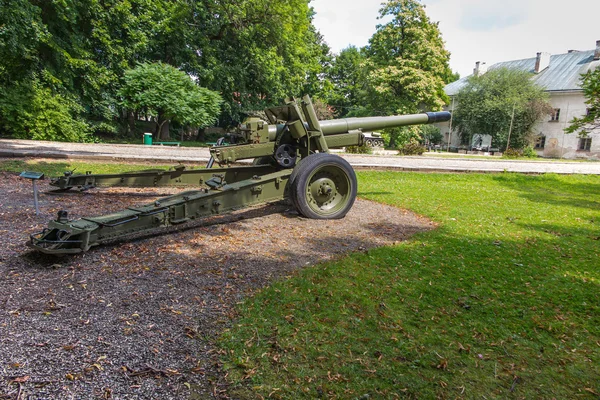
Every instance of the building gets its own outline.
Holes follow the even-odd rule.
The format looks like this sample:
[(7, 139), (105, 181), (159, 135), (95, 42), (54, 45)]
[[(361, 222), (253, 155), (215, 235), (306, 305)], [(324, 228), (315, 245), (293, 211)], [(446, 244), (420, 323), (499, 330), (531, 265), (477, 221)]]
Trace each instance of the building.
[[(484, 73), (488, 70), (499, 68), (512, 68), (531, 72), (533, 80), (549, 94), (554, 113), (535, 127), (538, 137), (535, 148), (540, 156), (560, 158), (577, 158), (600, 159), (600, 130), (597, 129), (586, 137), (581, 137), (576, 134), (565, 134), (564, 129), (574, 117), (580, 117), (586, 114), (587, 108), (580, 84), (581, 75), (600, 66), (600, 40), (597, 40), (595, 49), (586, 51), (570, 50), (564, 54), (551, 55), (547, 53), (537, 53), (536, 57), (520, 60), (509, 61), (497, 63), (487, 68), (485, 63), (477, 62), (474, 71), (475, 75)], [(439, 125), (444, 134), (446, 143), (458, 147), (460, 140), (455, 130), (450, 136), (450, 127), (449, 123)], [(446, 86), (445, 91), (452, 99), (466, 85), (468, 76)], [(474, 135), (481, 141), (486, 142), (488, 135)], [(454, 107), (451, 101), (450, 110)]]

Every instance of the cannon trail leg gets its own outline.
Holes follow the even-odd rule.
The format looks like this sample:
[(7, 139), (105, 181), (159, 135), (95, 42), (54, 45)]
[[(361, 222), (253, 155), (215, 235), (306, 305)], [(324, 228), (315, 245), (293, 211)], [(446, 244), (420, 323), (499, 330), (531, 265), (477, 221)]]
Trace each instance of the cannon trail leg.
[(153, 203), (137, 207), (131, 207), (119, 212), (99, 217), (84, 218), (68, 222), (66, 212), (60, 213), (56, 221), (51, 221), (45, 230), (30, 236), (29, 246), (48, 254), (71, 254), (86, 251), (91, 247), (132, 234), (186, 222), (199, 218), (224, 213), (252, 205), (284, 199), (287, 182), (292, 171), (288, 169), (230, 184), (216, 185), (210, 189), (190, 191), (163, 198)]
[(114, 174), (93, 174), (89, 173), (72, 175), (68, 173), (61, 177), (51, 180), (50, 185), (62, 190), (66, 190), (76, 187), (83, 189), (98, 187), (149, 187), (172, 186), (202, 186), (215, 175), (220, 176), (227, 182), (235, 182), (248, 179), (256, 175), (264, 175), (275, 171), (275, 169), (267, 165), (256, 165), (244, 167), (194, 169), (188, 170), (182, 166), (169, 171), (161, 170), (151, 170)]

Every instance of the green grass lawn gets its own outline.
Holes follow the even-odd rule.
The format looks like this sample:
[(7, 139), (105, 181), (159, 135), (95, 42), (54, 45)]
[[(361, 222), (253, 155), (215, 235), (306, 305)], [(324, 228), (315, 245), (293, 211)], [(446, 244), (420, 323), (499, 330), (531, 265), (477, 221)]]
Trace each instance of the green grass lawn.
[(220, 340), (224, 363), (234, 398), (338, 398), (342, 399), (441, 398), (597, 399), (600, 394), (600, 176), (579, 176), (496, 174), (425, 174), (382, 172), (359, 172), (359, 196), (411, 210), (437, 221), (439, 229), (418, 235), (398, 246), (381, 248), (304, 269), (291, 279), (273, 284), (239, 305), (239, 318)]
[(45, 173), (49, 177), (55, 177), (62, 176), (65, 171), (75, 171), (75, 173), (83, 173), (90, 171), (96, 174), (107, 174), (152, 169), (168, 169), (172, 166), (148, 164), (133, 164), (113, 163), (88, 162), (70, 161), (58, 162), (54, 161), (20, 160), (6, 160), (0, 162), (0, 171), (12, 172), (33, 171)]

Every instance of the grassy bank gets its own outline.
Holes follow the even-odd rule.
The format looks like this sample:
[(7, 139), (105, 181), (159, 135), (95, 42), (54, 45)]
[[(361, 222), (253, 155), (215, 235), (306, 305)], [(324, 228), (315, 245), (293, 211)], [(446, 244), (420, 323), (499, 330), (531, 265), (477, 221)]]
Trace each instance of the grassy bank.
[(28, 160), (5, 160), (0, 162), (0, 171), (20, 173), (27, 170), (45, 173), (47, 177), (57, 177), (62, 175), (66, 171), (74, 171), (77, 173), (84, 173), (87, 171), (91, 171), (96, 174), (107, 174), (152, 169), (168, 169), (172, 166), (162, 165), (146, 164), (112, 163), (90, 162), (68, 161), (50, 161)]
[(399, 398), (597, 398), (600, 392), (600, 176), (528, 176), (512, 174), (488, 175), (415, 174), (384, 172), (360, 172), (360, 197), (410, 209), (439, 223), (439, 229), (419, 235), (395, 247), (381, 248), (305, 269), (288, 281), (276, 283), (240, 305), (238, 321), (222, 336), (223, 358), (234, 398)]

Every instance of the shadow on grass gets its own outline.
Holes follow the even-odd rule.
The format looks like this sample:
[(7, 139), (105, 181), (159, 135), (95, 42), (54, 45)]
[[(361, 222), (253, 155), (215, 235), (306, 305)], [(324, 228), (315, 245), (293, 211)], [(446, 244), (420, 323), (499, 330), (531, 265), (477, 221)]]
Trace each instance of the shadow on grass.
[(582, 181), (577, 183), (567, 182), (558, 175), (525, 176), (514, 174), (509, 174), (505, 175), (495, 175), (494, 180), (502, 185), (519, 192), (523, 198), (536, 203), (542, 202), (558, 206), (571, 206), (581, 208), (600, 209), (600, 177), (594, 176), (590, 176), (580, 177)]
[[(365, 393), (377, 393), (383, 398), (393, 398), (395, 394), (425, 398), (450, 398), (454, 388), (462, 388), (468, 398), (484, 392), (495, 398), (510, 398), (512, 391), (522, 398), (568, 397), (580, 387), (594, 387), (599, 368), (576, 354), (563, 351), (565, 346), (597, 357), (600, 317), (598, 306), (598, 268), (593, 257), (579, 258), (578, 250), (569, 246), (571, 238), (552, 238), (524, 244), (521, 240), (506, 240), (499, 244), (491, 240), (456, 237), (436, 231), (399, 246), (374, 249), (365, 254), (356, 253), (343, 260), (304, 270), (291, 280), (277, 283), (246, 302), (242, 316), (223, 341), (228, 367), (243, 394), (268, 395), (272, 387), (282, 388), (281, 398), (316, 398), (320, 387), (328, 387), (330, 396), (356, 398)], [(248, 380), (240, 378), (255, 368), (261, 372)], [(447, 373), (440, 365), (440, 358), (452, 364)], [(520, 378), (520, 386), (515, 390), (515, 370)], [(243, 366), (234, 362), (244, 357), (248, 360)], [(439, 386), (440, 378), (449, 385)], [(341, 378), (333, 384), (332, 375)], [(256, 337), (269, 338), (258, 343)]]
[[(570, 227), (562, 225), (552, 224), (533, 224), (515, 223), (526, 229), (533, 229), (553, 235), (557, 237), (568, 237), (577, 236), (597, 241), (600, 240), (600, 221), (589, 220), (589, 224), (596, 224), (596, 227), (584, 227), (580, 226), (574, 227)], [(599, 247), (600, 243), (598, 243)]]

